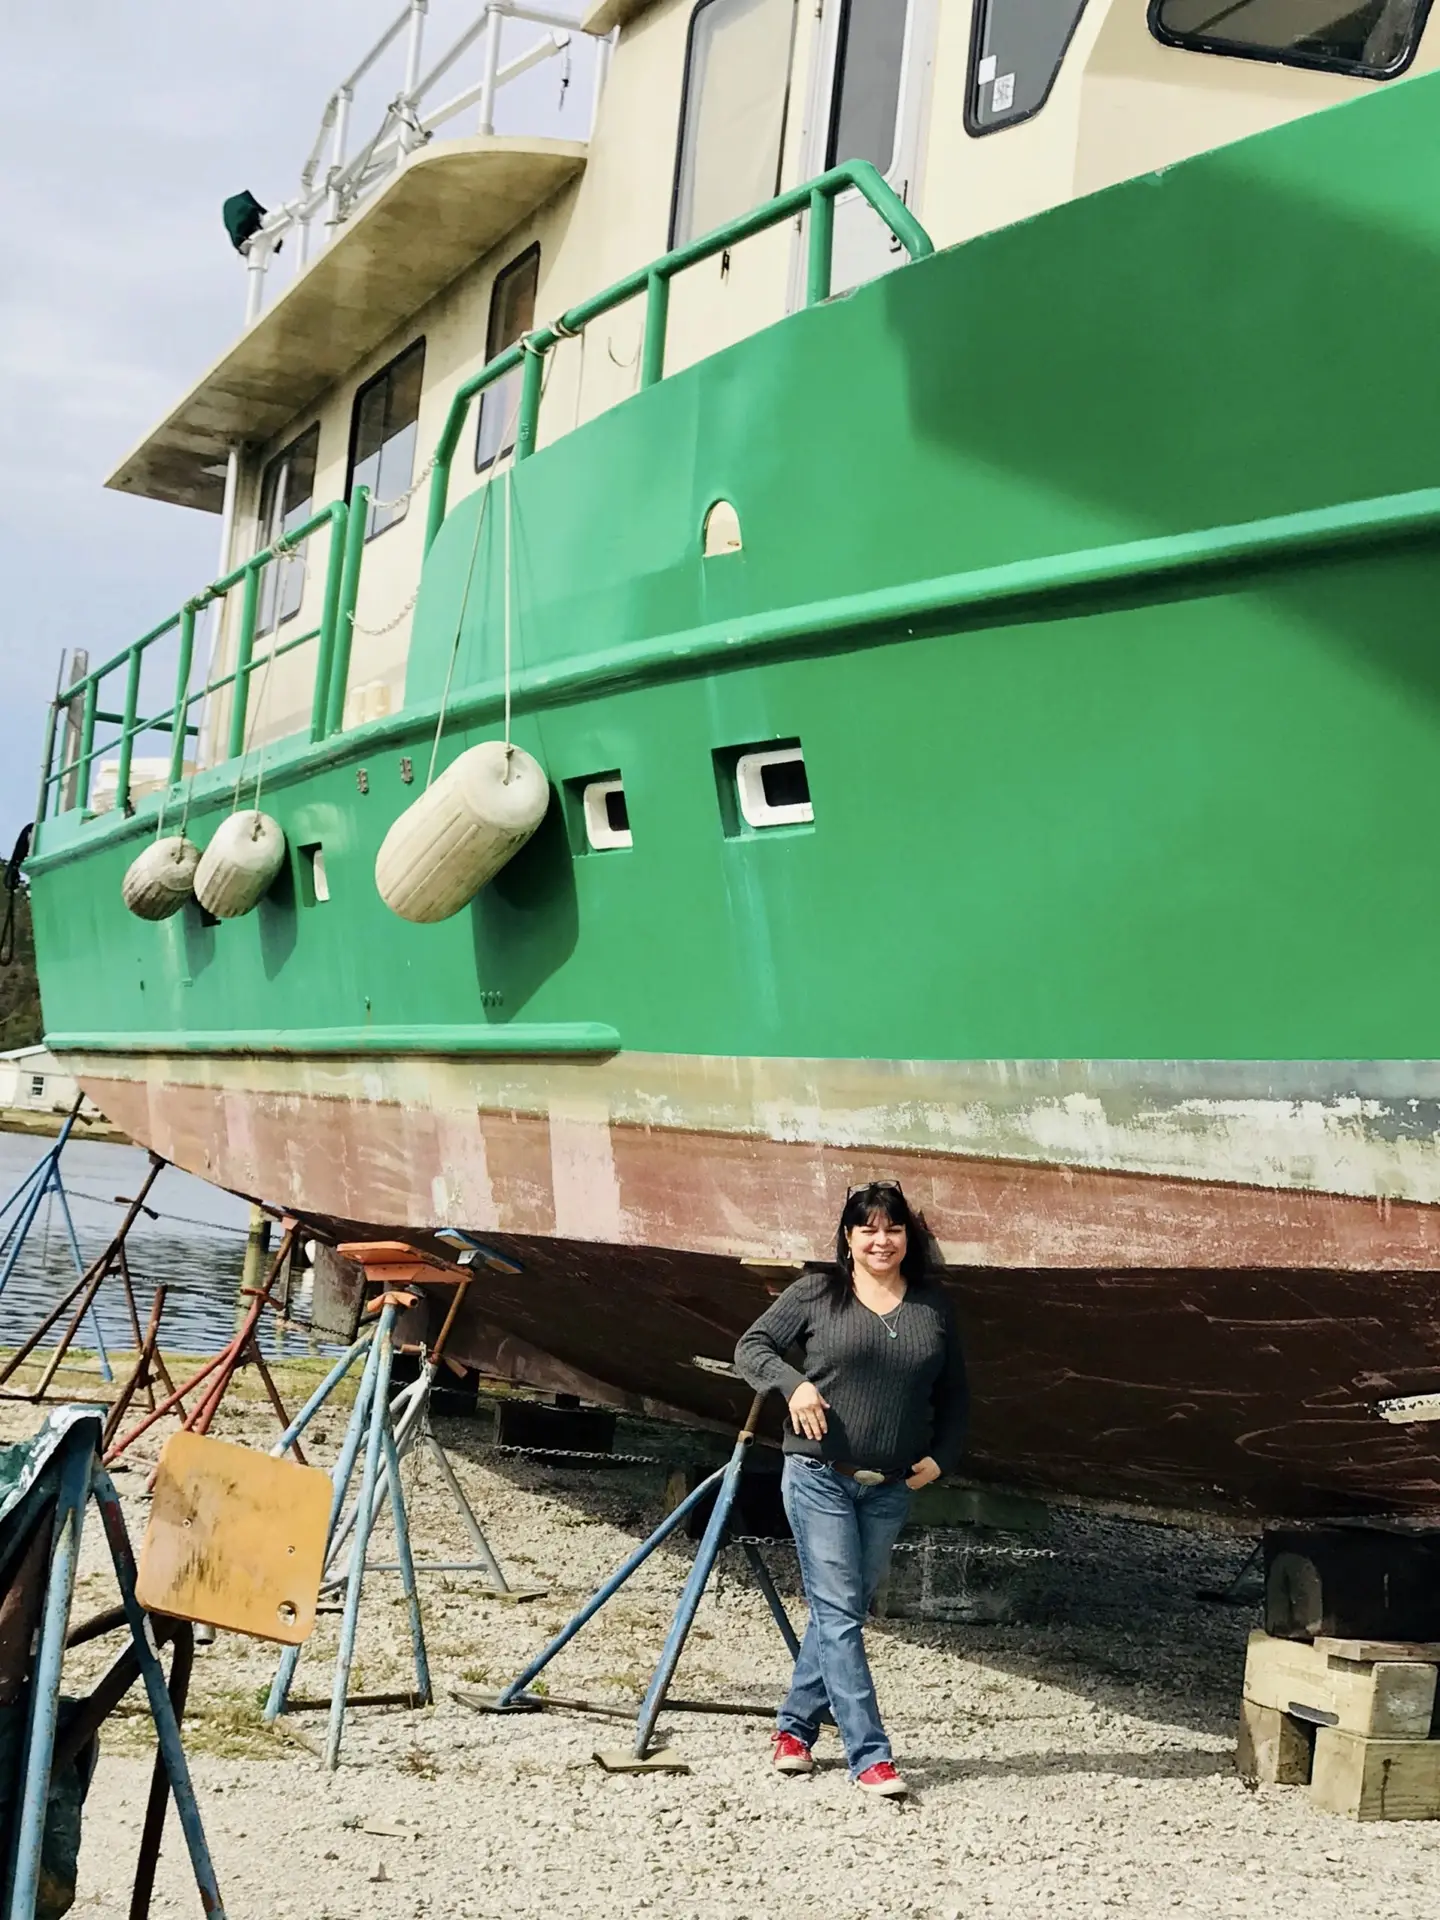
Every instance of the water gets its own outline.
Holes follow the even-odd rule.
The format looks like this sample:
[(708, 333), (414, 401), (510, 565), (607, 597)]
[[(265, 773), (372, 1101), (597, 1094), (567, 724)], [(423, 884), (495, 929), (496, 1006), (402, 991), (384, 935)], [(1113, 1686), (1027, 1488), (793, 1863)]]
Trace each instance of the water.
[[(232, 1337), (249, 1217), (248, 1203), (181, 1171), (166, 1166), (146, 1200), (159, 1217), (139, 1216), (128, 1238), (129, 1263), (143, 1330), (156, 1284), (167, 1287), (161, 1343), (167, 1353), (209, 1354), (218, 1350)], [(149, 1161), (143, 1149), (79, 1138), (68, 1142), (60, 1162), (83, 1262), (100, 1254), (124, 1215), (114, 1196), (135, 1196)], [(52, 1195), (43, 1202), (0, 1302), (0, 1347), (20, 1344), (77, 1278), (59, 1205)], [(41, 1158), (50, 1142), (30, 1136), (0, 1132), (0, 1207)], [(95, 1301), (102, 1337), (109, 1348), (133, 1349), (134, 1337), (121, 1281), (114, 1275), (103, 1282)], [(280, 1335), (267, 1313), (260, 1324), (266, 1353), (311, 1351), (304, 1334)], [(93, 1335), (88, 1317), (77, 1337), (77, 1348), (91, 1347)], [(2, 1238), (13, 1214), (0, 1227)]]

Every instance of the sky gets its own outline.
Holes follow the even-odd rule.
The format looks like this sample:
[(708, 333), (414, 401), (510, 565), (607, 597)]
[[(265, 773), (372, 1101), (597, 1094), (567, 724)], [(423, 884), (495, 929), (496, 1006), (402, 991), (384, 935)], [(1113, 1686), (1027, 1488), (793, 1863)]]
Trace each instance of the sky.
[[(151, 627), (215, 573), (219, 517), (108, 492), (102, 480), (242, 328), (245, 272), (220, 223), (221, 202), (244, 187), (270, 207), (291, 196), (329, 94), (401, 8), (398, 0), (69, 0), (63, 6), (5, 7), (0, 15), (0, 69), (9, 79), (0, 127), (0, 864), (34, 809), (46, 705), (53, 693), (62, 649), (85, 646), (96, 663)], [(503, 93), (496, 130), (586, 136), (590, 96), (589, 46), (576, 38), (571, 91), (560, 114), (559, 62), (546, 62)], [(426, 54), (437, 54), (475, 15), (480, 0), (430, 0)], [(398, 48), (370, 96), (357, 101), (355, 130), (366, 138), (403, 77)], [(504, 58), (520, 53), (543, 30), (519, 21), (506, 25)], [(475, 59), (453, 72), (454, 92), (476, 75)], [(577, 0), (549, 0), (557, 12), (579, 13)]]

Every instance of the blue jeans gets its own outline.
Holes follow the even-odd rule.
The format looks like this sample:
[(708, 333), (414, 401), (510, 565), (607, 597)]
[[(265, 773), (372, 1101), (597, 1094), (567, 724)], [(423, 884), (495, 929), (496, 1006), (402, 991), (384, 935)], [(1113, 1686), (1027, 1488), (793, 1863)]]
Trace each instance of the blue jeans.
[(813, 1746), (823, 1717), (833, 1717), (841, 1736), (852, 1778), (893, 1755), (881, 1721), (863, 1641), (863, 1624), (896, 1538), (907, 1516), (912, 1494), (903, 1482), (867, 1487), (806, 1456), (790, 1455), (785, 1460), (782, 1483), (783, 1504), (793, 1530), (810, 1616), (788, 1693), (777, 1718), (777, 1729)]

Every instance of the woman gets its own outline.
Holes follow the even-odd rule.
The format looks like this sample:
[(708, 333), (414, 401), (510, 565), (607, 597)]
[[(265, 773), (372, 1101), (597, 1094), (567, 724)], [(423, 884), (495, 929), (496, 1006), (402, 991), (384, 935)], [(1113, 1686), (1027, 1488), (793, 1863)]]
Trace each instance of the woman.
[(896, 1537), (906, 1519), (912, 1493), (955, 1466), (962, 1451), (967, 1405), (963, 1358), (948, 1299), (927, 1269), (928, 1234), (896, 1183), (878, 1180), (848, 1195), (838, 1227), (835, 1268), (803, 1273), (747, 1331), (736, 1348), (736, 1367), (757, 1391), (776, 1387), (788, 1398), (782, 1490), (809, 1607), (809, 1622), (772, 1741), (772, 1764), (783, 1774), (809, 1774), (822, 1717), (832, 1717), (840, 1732), (852, 1781), (869, 1792), (896, 1798), (909, 1790), (892, 1761), (864, 1648), (862, 1626)]

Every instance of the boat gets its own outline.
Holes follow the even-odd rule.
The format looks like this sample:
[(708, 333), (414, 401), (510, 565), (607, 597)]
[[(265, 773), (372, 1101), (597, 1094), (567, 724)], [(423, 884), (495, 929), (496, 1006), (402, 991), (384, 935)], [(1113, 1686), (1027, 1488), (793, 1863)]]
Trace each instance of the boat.
[[(1435, 1513), (1439, 1493), (1440, 1249), (1440, 651), (1437, 647), (1440, 30), (1423, 0), (1217, 12), (1192, 0), (829, 0), (598, 0), (578, 23), (540, 5), (410, 3), (333, 95), (294, 194), (226, 203), (246, 285), (245, 327), (109, 477), (114, 488), (219, 516), (217, 576), (98, 666), (74, 657), (51, 716), (29, 874), (48, 1046), (123, 1131), (192, 1173), (293, 1212), (322, 1243), (395, 1238), (472, 1265), (452, 1352), (501, 1379), (723, 1427), (745, 1406), (729, 1365), (735, 1337), (805, 1262), (825, 1258), (849, 1187), (893, 1176), (929, 1221), (965, 1331), (975, 1397), (967, 1476), (1046, 1498), (1234, 1520)], [(279, 865), (152, 919), (126, 907), (138, 861), (234, 851), (255, 821)], [(542, 814), (502, 845), (451, 771), (540, 769)], [(429, 883), (475, 833), (497, 868), (452, 911)]]

